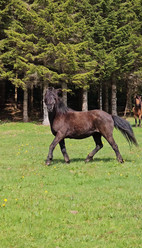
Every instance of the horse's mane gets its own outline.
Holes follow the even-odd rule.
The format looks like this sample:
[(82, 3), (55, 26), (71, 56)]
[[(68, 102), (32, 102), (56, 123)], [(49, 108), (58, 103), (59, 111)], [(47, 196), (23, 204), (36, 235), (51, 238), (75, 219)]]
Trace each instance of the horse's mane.
[(62, 98), (58, 97), (58, 99), (56, 109), (57, 113), (64, 114), (66, 114), (68, 112), (74, 112), (74, 110), (73, 110), (64, 104)]

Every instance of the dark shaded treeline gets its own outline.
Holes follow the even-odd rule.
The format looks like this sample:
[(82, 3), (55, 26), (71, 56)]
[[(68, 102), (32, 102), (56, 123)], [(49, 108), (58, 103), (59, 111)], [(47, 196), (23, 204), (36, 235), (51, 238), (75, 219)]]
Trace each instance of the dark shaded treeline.
[[(6, 103), (11, 99), (10, 92), (13, 90), (12, 96), (15, 106), (22, 105), (23, 121), (28, 121), (28, 114), (33, 110), (37, 111), (36, 102), (38, 102), (38, 107), (42, 109), (42, 101), (43, 93), (50, 84), (56, 87), (61, 87), (65, 90), (63, 95), (65, 103), (68, 97), (68, 104), (72, 106), (83, 110), (95, 108), (103, 109), (116, 115), (121, 109), (125, 114), (132, 111), (133, 96), (137, 93), (141, 94), (142, 66), (142, 4), (141, 0), (118, 0), (114, 1), (110, 0), (99, 0), (95, 1), (87, 0), (67, 0), (63, 1), (43, 0), (18, 0), (1, 0), (0, 5), (0, 74), (1, 94), (1, 106)], [(9, 83), (14, 85), (13, 89)], [(42, 114), (42, 110), (38, 111)]]
[[(17, 97), (15, 100), (15, 86), (9, 82), (1, 82), (0, 87), (0, 119), (3, 120), (9, 119), (10, 120), (22, 120), (23, 108), (23, 97), (24, 93), (21, 87), (20, 89), (20, 86), (17, 90)], [(40, 120), (40, 122), (43, 118), (43, 90), (44, 89), (39, 86), (34, 86), (31, 92), (31, 89), (28, 90), (29, 95), (28, 100), (28, 113), (30, 120)], [(67, 105), (71, 108), (75, 110), (82, 110), (82, 89), (76, 89), (70, 85), (70, 89), (73, 91), (67, 94)], [(89, 110), (94, 109), (99, 109), (99, 92), (97, 88), (93, 89), (93, 86), (88, 93), (88, 108)], [(117, 97), (117, 101), (118, 107), (117, 105), (118, 113), (119, 115), (123, 115), (124, 113), (126, 101), (126, 88), (121, 92), (117, 91), (118, 99)], [(109, 107), (112, 101), (110, 101), (111, 97), (111, 93), (109, 96)], [(108, 113), (111, 113), (111, 108), (110, 106), (109, 109)], [(103, 100), (103, 109), (105, 109), (104, 102)], [(133, 98), (132, 100), (132, 105), (133, 103)]]

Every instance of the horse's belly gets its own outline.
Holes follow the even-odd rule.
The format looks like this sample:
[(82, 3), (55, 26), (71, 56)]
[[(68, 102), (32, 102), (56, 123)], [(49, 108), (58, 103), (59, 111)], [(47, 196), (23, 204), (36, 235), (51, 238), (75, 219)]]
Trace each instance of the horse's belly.
[(87, 138), (91, 136), (96, 132), (97, 132), (97, 130), (95, 131), (96, 130), (91, 131), (93, 130), (86, 132), (82, 133), (84, 132), (80, 133), (81, 132), (75, 132), (66, 136), (66, 138), (75, 139), (82, 139)]

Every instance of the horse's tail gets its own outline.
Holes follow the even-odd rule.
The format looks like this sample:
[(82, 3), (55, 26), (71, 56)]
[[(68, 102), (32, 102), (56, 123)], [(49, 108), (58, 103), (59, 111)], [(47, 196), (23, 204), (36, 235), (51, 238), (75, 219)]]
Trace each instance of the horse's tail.
[(121, 132), (130, 144), (131, 143), (132, 143), (136, 145), (137, 147), (138, 145), (138, 144), (135, 137), (131, 126), (129, 122), (123, 119), (118, 116), (116, 116), (112, 115), (112, 116), (114, 123), (114, 127), (119, 130), (121, 131)]

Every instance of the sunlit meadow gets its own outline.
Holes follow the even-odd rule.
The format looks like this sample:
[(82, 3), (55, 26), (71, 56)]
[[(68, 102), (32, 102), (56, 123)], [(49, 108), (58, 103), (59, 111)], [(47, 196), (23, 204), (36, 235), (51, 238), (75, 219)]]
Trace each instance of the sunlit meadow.
[[(58, 145), (54, 152), (54, 160), (51, 166), (45, 166), (45, 160), (47, 156), (49, 145), (53, 139), (50, 128), (34, 123), (1, 123), (0, 126), (0, 247), (5, 248), (94, 248), (138, 248), (142, 247), (142, 128), (133, 128), (140, 147), (130, 147), (125, 139), (120, 132), (114, 130), (114, 136), (125, 162), (124, 164), (119, 164), (112, 149), (107, 142), (103, 139), (104, 147), (94, 158), (93, 162), (85, 164), (84, 160), (89, 152), (94, 148), (93, 138), (81, 140), (66, 140), (66, 147), (71, 160), (69, 165), (65, 164)], [(129, 119), (132, 125), (134, 123), (134, 119)]]

